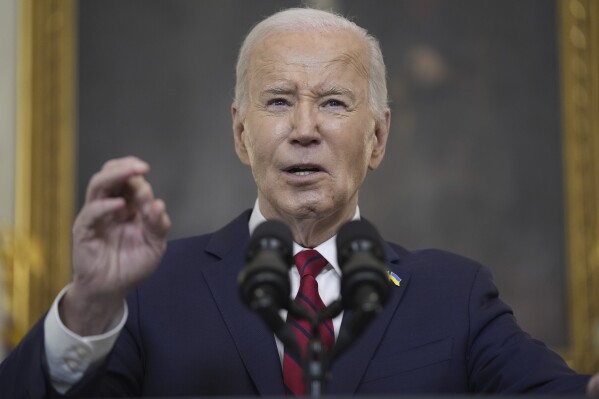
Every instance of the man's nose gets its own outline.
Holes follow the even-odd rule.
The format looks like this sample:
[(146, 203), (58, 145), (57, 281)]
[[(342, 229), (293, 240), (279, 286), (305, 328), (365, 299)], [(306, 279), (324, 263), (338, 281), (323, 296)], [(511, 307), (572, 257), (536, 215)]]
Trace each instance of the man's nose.
[(318, 144), (321, 139), (318, 120), (318, 111), (314, 105), (307, 102), (300, 102), (294, 110), (292, 117), (292, 131), (290, 137), (290, 141), (303, 145)]

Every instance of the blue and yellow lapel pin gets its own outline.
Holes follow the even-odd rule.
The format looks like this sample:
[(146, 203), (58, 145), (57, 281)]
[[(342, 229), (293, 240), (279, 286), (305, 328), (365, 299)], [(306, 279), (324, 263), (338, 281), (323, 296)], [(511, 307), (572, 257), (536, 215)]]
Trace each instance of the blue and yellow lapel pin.
[(387, 271), (389, 280), (397, 286), (400, 286), (401, 280), (402, 280), (398, 275), (391, 271)]

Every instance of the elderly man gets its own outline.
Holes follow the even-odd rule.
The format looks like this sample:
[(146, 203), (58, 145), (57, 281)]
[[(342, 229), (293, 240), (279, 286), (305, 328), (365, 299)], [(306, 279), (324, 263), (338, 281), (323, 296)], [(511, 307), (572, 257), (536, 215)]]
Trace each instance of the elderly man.
[[(42, 397), (68, 393), (77, 396), (155, 396), (192, 395), (305, 394), (294, 358), (240, 299), (235, 279), (244, 264), (243, 253), (253, 229), (264, 220), (279, 219), (291, 227), (295, 254), (309, 253), (312, 260), (318, 258), (322, 269), (311, 276), (322, 304), (329, 304), (339, 296), (340, 275), (334, 239), (341, 224), (359, 218), (358, 191), (369, 169), (377, 169), (384, 156), (390, 121), (383, 60), (377, 41), (364, 30), (341, 16), (310, 9), (290, 9), (268, 17), (251, 30), (241, 49), (237, 69), (236, 96), (232, 108), (235, 149), (240, 161), (250, 166), (259, 192), (253, 211), (247, 211), (216, 233), (165, 243), (170, 221), (162, 201), (154, 198), (151, 186), (144, 178), (150, 166), (133, 157), (109, 161), (89, 182), (86, 201), (73, 226), (73, 282), (62, 291), (44, 320), (36, 326), (0, 368), (1, 397)], [(473, 261), (439, 251), (410, 252), (389, 242), (385, 247), (387, 266), (402, 282), (393, 286), (390, 302), (363, 337), (333, 364), (330, 394), (364, 394), (493, 392), (584, 393), (590, 378), (572, 372), (559, 357), (519, 329), (509, 309), (498, 298), (488, 271)], [(290, 270), (293, 296), (303, 282), (299, 266)], [(330, 333), (336, 336), (344, 319), (342, 314), (331, 321)]]

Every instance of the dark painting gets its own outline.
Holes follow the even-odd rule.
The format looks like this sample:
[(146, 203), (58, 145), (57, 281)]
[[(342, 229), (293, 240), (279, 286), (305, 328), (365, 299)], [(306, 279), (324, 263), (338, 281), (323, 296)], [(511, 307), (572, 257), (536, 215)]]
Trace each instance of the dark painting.
[[(503, 299), (513, 307), (523, 328), (552, 346), (565, 346), (568, 341), (565, 297), (563, 195), (555, 2), (506, 0), (468, 1), (417, 0), (360, 1), (326, 1), (380, 39), (388, 69), (393, 128), (383, 166), (368, 177), (360, 195), (361, 213), (377, 225), (385, 237), (410, 249), (436, 247), (476, 259), (492, 269)], [(172, 238), (213, 231), (254, 203), (256, 192), (249, 169), (241, 165), (234, 152), (230, 116), (236, 54), (243, 37), (256, 21), (284, 7), (302, 5), (294, 1), (243, 1), (221, 0), (217, 2), (140, 0), (80, 1), (79, 38), (79, 126), (78, 179), (80, 204), (88, 177), (109, 158), (132, 154), (147, 160), (153, 168), (149, 176), (157, 195), (166, 200), (173, 222)]]

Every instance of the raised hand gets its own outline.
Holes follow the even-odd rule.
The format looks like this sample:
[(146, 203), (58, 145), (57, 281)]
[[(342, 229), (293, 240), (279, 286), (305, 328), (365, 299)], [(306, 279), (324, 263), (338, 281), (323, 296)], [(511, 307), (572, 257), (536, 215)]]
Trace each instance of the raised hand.
[(163, 200), (155, 199), (151, 186), (143, 177), (150, 169), (146, 163), (133, 156), (109, 161), (93, 176), (88, 185), (85, 204), (75, 220), (73, 231), (73, 283), (60, 304), (61, 319), (69, 329), (81, 335), (92, 335), (104, 332), (122, 309), (123, 300), (128, 293), (154, 272), (166, 248), (166, 236), (171, 224)]

